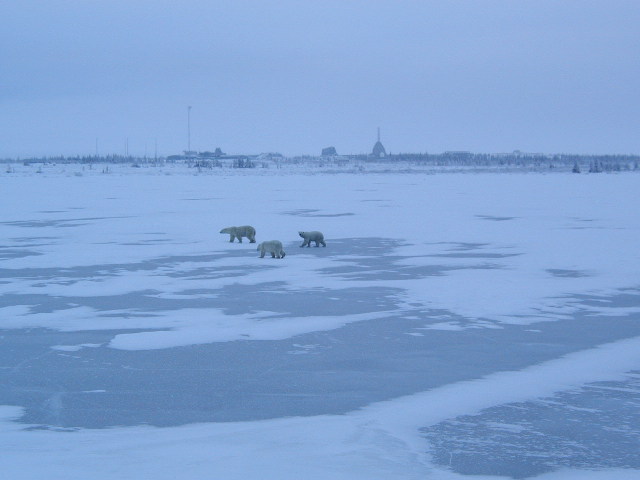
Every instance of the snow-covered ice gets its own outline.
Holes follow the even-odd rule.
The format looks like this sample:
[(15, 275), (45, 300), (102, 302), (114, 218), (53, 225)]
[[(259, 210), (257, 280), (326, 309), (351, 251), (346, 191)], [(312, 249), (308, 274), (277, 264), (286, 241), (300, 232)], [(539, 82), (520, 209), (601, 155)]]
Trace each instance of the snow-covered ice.
[[(292, 169), (219, 170), (200, 172), (180, 166), (133, 169), (115, 165), (110, 174), (78, 165), (19, 167), (0, 173), (0, 198), (5, 207), (0, 222), (0, 468), (13, 479), (52, 478), (179, 478), (458, 479), (462, 478), (627, 479), (640, 477), (640, 416), (640, 283), (638, 174), (502, 173), (365, 172), (325, 173)], [(283, 259), (260, 258), (254, 243), (230, 244), (221, 227), (253, 224), (258, 240), (281, 239), (288, 255)], [(299, 230), (321, 230), (325, 236), (327, 248), (300, 248)]]

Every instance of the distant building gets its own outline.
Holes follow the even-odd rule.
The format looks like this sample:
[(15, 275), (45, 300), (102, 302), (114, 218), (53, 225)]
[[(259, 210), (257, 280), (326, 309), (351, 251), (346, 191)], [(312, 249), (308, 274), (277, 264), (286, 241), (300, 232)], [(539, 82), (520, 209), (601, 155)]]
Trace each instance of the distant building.
[(217, 148), (216, 148), (214, 152), (206, 151), (198, 153), (200, 157), (205, 158), (217, 158), (225, 156), (226, 155), (219, 147)]
[(524, 152), (520, 150), (515, 150), (511, 153), (499, 153), (494, 155), (499, 156), (506, 157), (523, 158), (546, 157), (550, 157), (554, 155), (551, 155), (540, 153)]
[(379, 158), (384, 157), (387, 155), (385, 148), (382, 144), (380, 140), (380, 129), (378, 126), (378, 130), (377, 141), (374, 146), (372, 152), (372, 156), (377, 157)]
[(284, 160), (284, 156), (280, 153), (276, 152), (265, 152), (267, 153), (262, 153), (258, 155), (257, 155), (256, 159), (262, 161), (270, 160), (275, 161), (280, 161)]
[(468, 151), (446, 151), (442, 153), (442, 156), (449, 157), (463, 158), (472, 157), (473, 155), (474, 154)]
[(336, 147), (331, 146), (322, 149), (321, 156), (337, 156), (337, 152), (335, 148)]

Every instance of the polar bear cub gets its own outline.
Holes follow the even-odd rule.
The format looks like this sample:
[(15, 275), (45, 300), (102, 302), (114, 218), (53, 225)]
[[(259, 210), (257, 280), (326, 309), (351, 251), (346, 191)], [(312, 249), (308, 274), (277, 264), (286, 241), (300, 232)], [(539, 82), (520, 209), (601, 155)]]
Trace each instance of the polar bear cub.
[(305, 246), (310, 247), (310, 243), (313, 241), (318, 248), (320, 243), (324, 247), (326, 247), (326, 243), (325, 243), (323, 234), (318, 231), (313, 231), (307, 232), (299, 231), (299, 236), (304, 239), (303, 243), (299, 246), (304, 248)]
[(264, 259), (265, 253), (270, 253), (273, 258), (284, 258), (286, 254), (283, 249), (283, 246), (281, 242), (277, 240), (272, 240), (270, 241), (265, 241), (261, 243), (257, 246), (257, 250), (261, 252), (260, 257)]
[(220, 232), (222, 234), (230, 234), (230, 242), (232, 243), (236, 237), (240, 243), (242, 243), (242, 237), (245, 237), (249, 239), (250, 243), (256, 243), (255, 237), (256, 231), (254, 227), (247, 225), (243, 226), (223, 228)]

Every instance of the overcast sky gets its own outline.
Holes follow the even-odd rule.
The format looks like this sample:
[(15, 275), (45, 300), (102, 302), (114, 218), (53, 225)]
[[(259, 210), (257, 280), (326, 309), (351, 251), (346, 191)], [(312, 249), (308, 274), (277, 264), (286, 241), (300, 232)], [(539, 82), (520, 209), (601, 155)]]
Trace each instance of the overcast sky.
[(373, 0), (274, 1), (156, 0), (24, 0), (0, 2), (0, 158), (21, 156), (95, 154), (97, 142), (99, 154), (124, 153), (127, 137), (130, 154), (153, 154), (157, 142), (159, 154), (176, 154), (187, 148), (187, 107), (191, 105), (191, 147), (199, 151), (220, 148), (229, 153), (319, 154), (322, 147), (335, 146), (339, 154), (370, 152), (379, 125), (387, 152), (440, 152), (448, 150), (601, 153), (640, 153), (640, 1), (504, 0), (433, 1)]

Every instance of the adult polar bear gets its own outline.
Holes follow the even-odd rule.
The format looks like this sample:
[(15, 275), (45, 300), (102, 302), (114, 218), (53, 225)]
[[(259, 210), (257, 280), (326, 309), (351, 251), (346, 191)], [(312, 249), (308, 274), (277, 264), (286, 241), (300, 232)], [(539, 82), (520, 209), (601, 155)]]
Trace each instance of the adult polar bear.
[(310, 247), (310, 243), (313, 241), (318, 248), (320, 243), (324, 247), (326, 247), (326, 243), (325, 243), (323, 234), (318, 231), (311, 231), (309, 232), (299, 231), (299, 236), (304, 239), (303, 243), (299, 246), (304, 248), (305, 246)]
[(255, 237), (256, 231), (254, 227), (247, 225), (243, 226), (223, 228), (220, 232), (222, 234), (230, 234), (230, 242), (233, 243), (234, 239), (238, 238), (239, 243), (242, 243), (242, 237), (245, 237), (249, 239), (250, 243), (256, 243)]
[(257, 250), (261, 252), (260, 257), (264, 259), (265, 253), (270, 253), (273, 258), (284, 258), (286, 254), (283, 249), (283, 246), (281, 242), (277, 240), (272, 240), (270, 241), (265, 241), (261, 243), (257, 246)]

